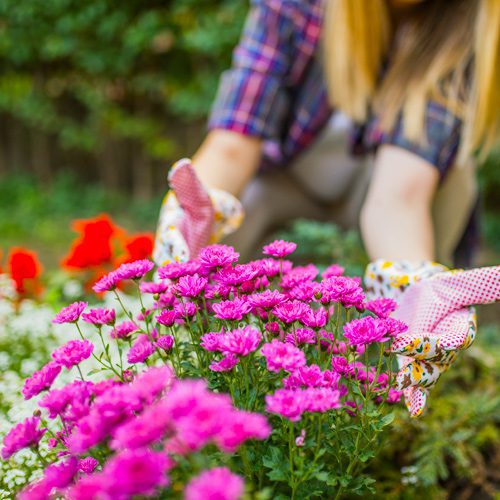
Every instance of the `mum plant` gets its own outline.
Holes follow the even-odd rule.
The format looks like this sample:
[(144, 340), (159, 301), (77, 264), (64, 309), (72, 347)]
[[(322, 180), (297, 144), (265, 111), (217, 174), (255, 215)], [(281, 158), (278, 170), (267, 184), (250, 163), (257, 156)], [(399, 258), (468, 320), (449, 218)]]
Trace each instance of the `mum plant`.
[[(29, 448), (40, 460), (40, 478), (18, 494), (21, 499), (64, 497), (73, 499), (150, 497), (199, 499), (276, 498), (336, 498), (373, 489), (373, 480), (362, 471), (382, 443), (382, 430), (392, 422), (390, 405), (399, 401), (389, 345), (407, 326), (389, 317), (396, 305), (390, 298), (367, 301), (358, 278), (344, 277), (341, 266), (332, 265), (321, 274), (314, 265), (295, 266), (285, 258), (296, 249), (296, 243), (276, 241), (264, 248), (265, 258), (239, 265), (239, 256), (230, 246), (214, 245), (204, 248), (195, 261), (168, 264), (156, 270), (155, 280), (149, 279), (155, 265), (147, 259), (122, 264), (93, 285), (96, 292), (115, 295), (117, 307), (122, 308), (127, 320), (118, 322), (114, 308), (90, 308), (84, 301), (71, 304), (58, 313), (53, 322), (74, 324), (76, 337), (52, 352), (52, 360), (25, 381), (23, 392), (25, 399), (38, 398), (38, 410), (5, 435), (1, 456), (7, 461), (23, 448)], [(122, 290), (133, 290), (139, 296), (140, 311), (126, 308)], [(89, 342), (80, 324), (94, 325), (100, 343)], [(74, 373), (74, 381), (58, 388), (61, 371)]]

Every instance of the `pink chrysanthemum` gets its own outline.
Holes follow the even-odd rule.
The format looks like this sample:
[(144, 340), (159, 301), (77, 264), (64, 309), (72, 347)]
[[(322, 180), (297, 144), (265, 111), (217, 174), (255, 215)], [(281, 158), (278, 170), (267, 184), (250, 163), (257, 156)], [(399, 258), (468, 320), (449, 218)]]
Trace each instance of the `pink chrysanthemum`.
[(243, 264), (232, 267), (226, 267), (221, 269), (216, 276), (216, 280), (223, 285), (230, 286), (239, 286), (255, 279), (259, 274), (259, 270), (256, 266), (249, 264)]
[(314, 412), (325, 412), (333, 409), (337, 409), (341, 407), (339, 400), (340, 392), (334, 389), (323, 387), (309, 388), (304, 390), (305, 402), (305, 411)]
[(77, 321), (82, 313), (88, 305), (88, 303), (82, 301), (73, 303), (65, 307), (53, 318), (52, 323), (58, 324), (69, 323), (73, 323)]
[(30, 378), (26, 379), (22, 391), (24, 399), (28, 400), (45, 390), (50, 388), (52, 384), (62, 369), (61, 365), (55, 362), (49, 362), (40, 370), (35, 372)]
[(241, 477), (233, 473), (226, 467), (218, 467), (203, 472), (189, 482), (186, 487), (185, 492), (185, 500), (217, 499), (218, 500), (238, 500), (242, 497), (244, 490), (244, 482)]
[(243, 316), (250, 311), (251, 307), (246, 300), (239, 298), (235, 298), (234, 300), (230, 300), (222, 301), (218, 303), (214, 303), (212, 306), (215, 313), (215, 317), (226, 320), (242, 320)]
[(298, 266), (285, 273), (281, 281), (281, 287), (285, 290), (289, 290), (297, 286), (302, 283), (312, 281), (316, 278), (319, 272), (318, 268), (314, 264), (309, 264), (305, 266)]
[(151, 343), (147, 337), (145, 339), (141, 338), (135, 341), (130, 349), (127, 354), (127, 359), (129, 363), (136, 363), (145, 362), (155, 351), (155, 346)]
[(321, 328), (325, 326), (328, 320), (328, 313), (322, 308), (314, 310), (309, 307), (305, 313), (301, 318), (301, 323), (311, 328), (317, 328), (315, 329)]
[(197, 309), (196, 305), (191, 302), (185, 302), (183, 303), (175, 304), (174, 306), (174, 310), (179, 318), (188, 318), (193, 317), (196, 313)]
[(333, 264), (326, 268), (321, 275), (323, 279), (327, 279), (332, 277), (341, 276), (342, 276), (345, 270), (342, 266), (335, 264)]
[(115, 321), (116, 317), (116, 313), (114, 309), (96, 308), (91, 310), (87, 313), (83, 313), (82, 318), (85, 322), (96, 325), (113, 325)]
[(350, 345), (364, 345), (376, 342), (383, 342), (389, 340), (387, 327), (384, 320), (376, 319), (372, 317), (365, 317), (360, 319), (354, 320), (344, 325), (344, 336), (347, 338)]
[(390, 318), (385, 319), (384, 322), (388, 335), (392, 337), (396, 337), (401, 334), (408, 330), (408, 325), (401, 321), (394, 318)]
[(319, 288), (321, 295), (320, 301), (324, 304), (335, 302), (340, 302), (345, 307), (349, 307), (353, 306), (357, 307), (361, 307), (365, 297), (358, 280), (352, 278), (341, 276), (326, 279), (321, 282)]
[(206, 247), (201, 250), (199, 254), (199, 262), (204, 268), (211, 269), (220, 268), (231, 264), (237, 261), (239, 257), (239, 253), (235, 252), (233, 247), (221, 244), (215, 244)]
[(209, 332), (209, 333), (202, 335), (200, 339), (201, 340), (200, 345), (208, 351), (220, 351), (222, 348), (222, 344), (224, 336), (224, 332)]
[(178, 279), (183, 276), (192, 275), (197, 273), (199, 274), (203, 274), (203, 269), (198, 260), (192, 260), (187, 262), (179, 263), (174, 262), (166, 265), (158, 269), (158, 274), (159, 278), (164, 279), (169, 279), (174, 281)]
[(264, 345), (261, 351), (262, 354), (266, 359), (268, 371), (277, 372), (281, 370), (285, 370), (290, 372), (306, 364), (306, 360), (304, 352), (290, 344), (275, 339), (271, 342)]
[(60, 389), (54, 389), (47, 393), (39, 402), (39, 406), (46, 409), (49, 414), (49, 418), (53, 419), (60, 416), (66, 420), (76, 420), (87, 413), (90, 406), (90, 400), (94, 388), (92, 383), (85, 381), (78, 380)]
[(228, 354), (219, 361), (214, 361), (209, 365), (209, 369), (215, 372), (225, 372), (229, 371), (233, 369), (239, 361), (238, 357), (232, 354)]
[(80, 363), (91, 356), (94, 348), (93, 344), (90, 341), (86, 340), (72, 340), (63, 345), (52, 352), (52, 358), (59, 364), (64, 366), (68, 369)]
[(391, 313), (395, 311), (397, 304), (393, 299), (384, 297), (380, 297), (364, 303), (364, 308), (372, 312), (380, 318), (384, 319), (388, 318)]
[(170, 285), (167, 281), (159, 281), (157, 282), (142, 282), (139, 287), (142, 294), (143, 293), (152, 294), (156, 295), (157, 294), (161, 294), (165, 292), (169, 289)]
[(240, 356), (245, 356), (257, 350), (262, 339), (262, 333), (256, 328), (251, 326), (247, 326), (241, 329), (236, 329), (229, 332), (220, 338), (220, 347), (223, 352)]
[(39, 429), (40, 417), (30, 417), (13, 427), (3, 439), (3, 447), (1, 451), (2, 458), (6, 460), (21, 449), (27, 448), (33, 446), (37, 446), (40, 440), (46, 431), (46, 428)]
[(178, 311), (174, 310), (169, 310), (165, 309), (167, 310), (162, 310), (160, 314), (155, 317), (158, 323), (159, 323), (166, 326), (171, 326), (175, 323), (177, 319), (179, 319)]
[(316, 333), (313, 330), (305, 328), (298, 328), (292, 333), (287, 334), (285, 338), (285, 342), (292, 344), (298, 347), (299, 346), (307, 344), (313, 345), (316, 343), (317, 339)]
[(282, 240), (275, 240), (275, 241), (263, 247), (263, 254), (271, 256), (277, 258), (282, 258), (294, 252), (297, 248), (297, 244), (293, 242), (289, 242)]
[(163, 350), (168, 352), (169, 351), (173, 348), (174, 342), (174, 337), (171, 335), (166, 335), (158, 338), (155, 343), (157, 347)]
[(105, 293), (103, 292), (114, 290), (119, 283), (121, 279), (117, 276), (115, 271), (112, 271), (98, 280), (93, 286), (92, 289), (97, 293)]
[(315, 294), (317, 283), (311, 282), (303, 282), (294, 287), (288, 291), (288, 295), (293, 299), (300, 300), (304, 302), (311, 302), (313, 299)]
[(294, 422), (300, 420), (305, 408), (305, 400), (303, 392), (301, 390), (291, 389), (279, 389), (272, 395), (268, 394), (265, 398), (266, 402), (266, 411), (272, 413), (280, 415)]
[(198, 296), (206, 287), (208, 283), (207, 279), (198, 275), (197, 273), (192, 276), (184, 276), (180, 277), (175, 286), (174, 289), (177, 294), (183, 297), (193, 298)]
[(287, 301), (288, 300), (286, 296), (277, 290), (267, 290), (260, 293), (256, 293), (248, 297), (248, 303), (254, 308), (270, 309)]
[(114, 326), (110, 333), (111, 338), (118, 339), (123, 339), (128, 337), (132, 333), (138, 330), (140, 328), (132, 321), (125, 321), (121, 323)]
[(80, 460), (78, 466), (80, 471), (86, 474), (90, 474), (93, 473), (99, 464), (98, 460), (90, 456)]
[(292, 323), (296, 321), (301, 320), (304, 315), (308, 313), (308, 306), (302, 302), (298, 300), (293, 300), (276, 306), (272, 309), (272, 313), (279, 319), (285, 323)]
[(115, 276), (120, 280), (125, 280), (129, 279), (136, 280), (141, 278), (153, 269), (154, 263), (147, 259), (141, 259), (133, 262), (125, 263), (119, 266), (114, 272)]

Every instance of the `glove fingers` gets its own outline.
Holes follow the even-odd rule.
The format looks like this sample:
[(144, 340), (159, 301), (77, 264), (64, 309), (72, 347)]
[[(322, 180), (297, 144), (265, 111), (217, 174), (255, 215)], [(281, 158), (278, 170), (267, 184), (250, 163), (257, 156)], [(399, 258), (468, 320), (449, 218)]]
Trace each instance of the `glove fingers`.
[(186, 241), (179, 228), (184, 212), (180, 206), (174, 193), (170, 190), (165, 197), (161, 209), (156, 234), (153, 255), (153, 259), (157, 266), (162, 266), (172, 262), (186, 262), (189, 258), (189, 249)]
[(477, 330), (477, 322), (475, 308), (466, 308), (451, 314), (440, 322), (434, 331), (440, 336), (440, 346), (445, 351), (450, 351), (464, 349), (468, 348), (473, 342), (475, 338)]
[(396, 378), (398, 391), (411, 386), (419, 386), (427, 388), (432, 387), (436, 383), (440, 376), (447, 368), (441, 365), (434, 363), (430, 363), (419, 360), (414, 360), (399, 371)]
[(423, 412), (426, 404), (428, 393), (426, 389), (416, 386), (408, 387), (404, 392), (405, 402), (411, 417), (416, 418), (420, 416)]

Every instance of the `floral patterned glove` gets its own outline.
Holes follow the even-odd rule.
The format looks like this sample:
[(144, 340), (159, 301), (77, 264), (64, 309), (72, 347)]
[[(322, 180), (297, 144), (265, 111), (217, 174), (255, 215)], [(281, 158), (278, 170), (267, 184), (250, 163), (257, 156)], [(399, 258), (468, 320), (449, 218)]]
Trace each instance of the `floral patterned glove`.
[(445, 271), (445, 267), (434, 263), (422, 263), (418, 265), (406, 263), (392, 263), (377, 261), (369, 266), (367, 273), (367, 283), (369, 288), (381, 295), (390, 296), (400, 303), (393, 316), (410, 325), (407, 333), (398, 337), (393, 343), (392, 350), (405, 356), (399, 356), (400, 368), (397, 378), (399, 386), (404, 392), (407, 406), (411, 415), (415, 417), (421, 415), (425, 406), (429, 388), (434, 386), (442, 373), (448, 369), (456, 358), (459, 350), (469, 347), (474, 340), (477, 328), (474, 308), (470, 307), (475, 304), (483, 304), (500, 300), (500, 266), (466, 271)]
[(153, 259), (158, 266), (164, 265), (172, 262), (183, 262), (196, 257), (201, 249), (208, 244), (217, 242), (223, 237), (233, 232), (240, 226), (243, 219), (243, 210), (239, 201), (230, 194), (224, 191), (215, 189), (206, 189), (199, 180), (189, 159), (182, 159), (175, 164), (170, 171), (168, 179), (171, 189), (164, 198), (160, 213), (153, 255)]

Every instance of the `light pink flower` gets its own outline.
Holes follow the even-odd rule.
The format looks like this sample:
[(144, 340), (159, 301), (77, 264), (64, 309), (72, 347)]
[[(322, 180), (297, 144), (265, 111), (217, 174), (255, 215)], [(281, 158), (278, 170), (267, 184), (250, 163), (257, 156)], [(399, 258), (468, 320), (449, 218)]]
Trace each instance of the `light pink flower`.
[(3, 447), (1, 451), (2, 458), (6, 460), (20, 450), (26, 448), (37, 445), (47, 429), (39, 429), (40, 417), (30, 417), (13, 427), (3, 439)]
[(90, 323), (96, 325), (110, 325), (114, 324), (116, 318), (116, 314), (114, 309), (99, 308), (91, 309), (88, 313), (83, 313), (82, 317), (85, 322)]
[(52, 323), (58, 324), (67, 323), (73, 323), (77, 321), (84, 310), (88, 305), (88, 302), (75, 302), (65, 307), (53, 318)]
[(30, 378), (26, 379), (22, 391), (24, 399), (28, 400), (45, 390), (49, 389), (61, 370), (61, 365), (55, 362), (49, 362), (40, 370), (35, 372)]
[(297, 244), (293, 242), (289, 242), (282, 240), (275, 240), (275, 241), (263, 247), (263, 252), (265, 255), (269, 255), (276, 258), (282, 258), (292, 253), (296, 250)]
[(231, 500), (238, 500), (243, 496), (244, 488), (244, 482), (241, 477), (233, 473), (226, 467), (218, 467), (203, 472), (189, 482), (186, 487), (185, 492), (185, 500), (200, 500), (204, 499)]
[(290, 344), (275, 339), (270, 343), (265, 344), (261, 350), (262, 354), (266, 359), (268, 371), (277, 372), (281, 370), (285, 370), (290, 372), (306, 364), (306, 360), (304, 352)]
[(64, 366), (68, 369), (80, 363), (91, 356), (94, 348), (93, 344), (90, 341), (86, 340), (72, 340), (63, 345), (52, 352), (52, 358), (59, 364)]

